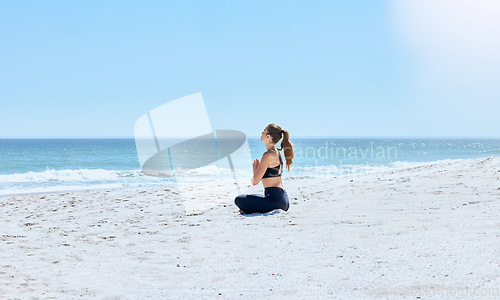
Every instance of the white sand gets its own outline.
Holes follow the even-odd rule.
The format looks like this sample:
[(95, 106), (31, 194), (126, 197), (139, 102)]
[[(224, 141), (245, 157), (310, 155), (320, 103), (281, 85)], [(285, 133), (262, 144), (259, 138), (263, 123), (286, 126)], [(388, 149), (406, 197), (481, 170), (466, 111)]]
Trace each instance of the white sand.
[[(459, 292), (469, 297), (496, 293), (500, 296), (500, 157), (482, 159), (443, 161), (406, 169), (381, 173), (313, 179), (285, 179), (284, 184), (291, 201), (289, 212), (277, 211), (267, 214), (239, 215), (231, 197), (225, 205), (219, 205), (201, 214), (185, 215), (175, 190), (168, 191), (158, 188), (126, 190), (93, 191), (21, 196), (0, 199), (2, 241), (0, 245), (0, 298), (78, 298), (88, 296), (95, 298), (139, 298), (200, 299), (204, 298), (247, 299), (270, 297), (279, 299), (334, 298), (367, 298), (376, 296), (439, 297)], [(262, 193), (263, 189), (259, 183), (254, 192)]]

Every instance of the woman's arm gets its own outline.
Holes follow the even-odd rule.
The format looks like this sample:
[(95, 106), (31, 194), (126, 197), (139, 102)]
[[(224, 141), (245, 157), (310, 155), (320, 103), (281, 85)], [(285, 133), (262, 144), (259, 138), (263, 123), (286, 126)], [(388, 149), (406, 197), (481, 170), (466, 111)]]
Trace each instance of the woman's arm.
[(270, 161), (270, 156), (268, 153), (264, 153), (260, 162), (259, 162), (258, 158), (253, 164), (253, 171), (254, 175), (251, 180), (252, 185), (256, 185), (261, 181), (262, 177), (265, 173), (267, 168), (268, 168)]

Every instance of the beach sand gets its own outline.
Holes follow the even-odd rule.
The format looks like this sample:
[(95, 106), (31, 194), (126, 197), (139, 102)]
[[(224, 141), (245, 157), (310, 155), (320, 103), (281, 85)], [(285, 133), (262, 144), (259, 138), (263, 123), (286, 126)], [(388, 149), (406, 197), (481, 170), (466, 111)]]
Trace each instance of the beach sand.
[[(175, 188), (114, 189), (17, 196), (0, 198), (2, 240), (0, 244), (0, 298), (78, 298), (82, 296), (101, 299), (138, 298), (199, 299), (209, 298), (242, 299), (267, 298), (280, 299), (402, 297), (406, 298), (451, 296), (459, 292), (468, 297), (500, 295), (500, 157), (490, 158), (439, 161), (409, 168), (376, 173), (316, 178), (287, 178), (284, 173), (284, 185), (290, 198), (290, 211), (275, 211), (265, 214), (240, 215), (232, 197), (222, 196), (215, 199), (218, 204), (203, 212), (186, 215)], [(261, 194), (264, 188), (260, 184), (252, 189)]]

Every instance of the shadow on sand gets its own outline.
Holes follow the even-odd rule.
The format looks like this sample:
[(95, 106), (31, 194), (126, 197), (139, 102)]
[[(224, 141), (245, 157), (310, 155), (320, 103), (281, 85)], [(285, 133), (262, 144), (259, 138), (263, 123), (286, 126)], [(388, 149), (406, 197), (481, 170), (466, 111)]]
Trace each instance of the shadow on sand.
[(261, 216), (265, 216), (272, 215), (280, 213), (279, 209), (277, 209), (264, 213), (258, 213), (244, 214), (240, 214), (241, 216), (250, 217)]

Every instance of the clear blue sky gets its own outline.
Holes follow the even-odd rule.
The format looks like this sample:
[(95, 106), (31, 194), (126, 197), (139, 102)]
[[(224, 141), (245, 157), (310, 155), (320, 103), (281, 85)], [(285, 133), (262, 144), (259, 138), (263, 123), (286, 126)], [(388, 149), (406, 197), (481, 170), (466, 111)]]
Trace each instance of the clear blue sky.
[[(472, 42), (453, 29), (443, 27), (443, 35), (430, 39), (424, 29), (439, 33), (439, 24), (430, 29), (424, 17), (415, 15), (411, 18), (404, 14), (419, 10), (389, 1), (366, 1), (0, 1), (0, 133), (1, 137), (72, 136), (133, 136), (133, 125), (140, 116), (165, 102), (201, 91), (214, 129), (236, 129), (257, 137), (268, 123), (276, 123), (298, 136), (500, 136), (499, 52), (483, 53), (471, 46), (465, 54), (455, 54)], [(450, 24), (444, 7), (421, 9), (423, 15), (432, 11), (437, 23)], [(453, 48), (433, 49), (444, 39), (443, 45), (448, 45), (446, 29), (456, 33)], [(500, 36), (498, 30), (487, 32), (481, 47), (498, 47), (485, 43)], [(454, 21), (459, 26), (462, 21), (458, 12)], [(477, 68), (477, 57), (484, 68)], [(480, 24), (471, 31), (481, 31)]]

